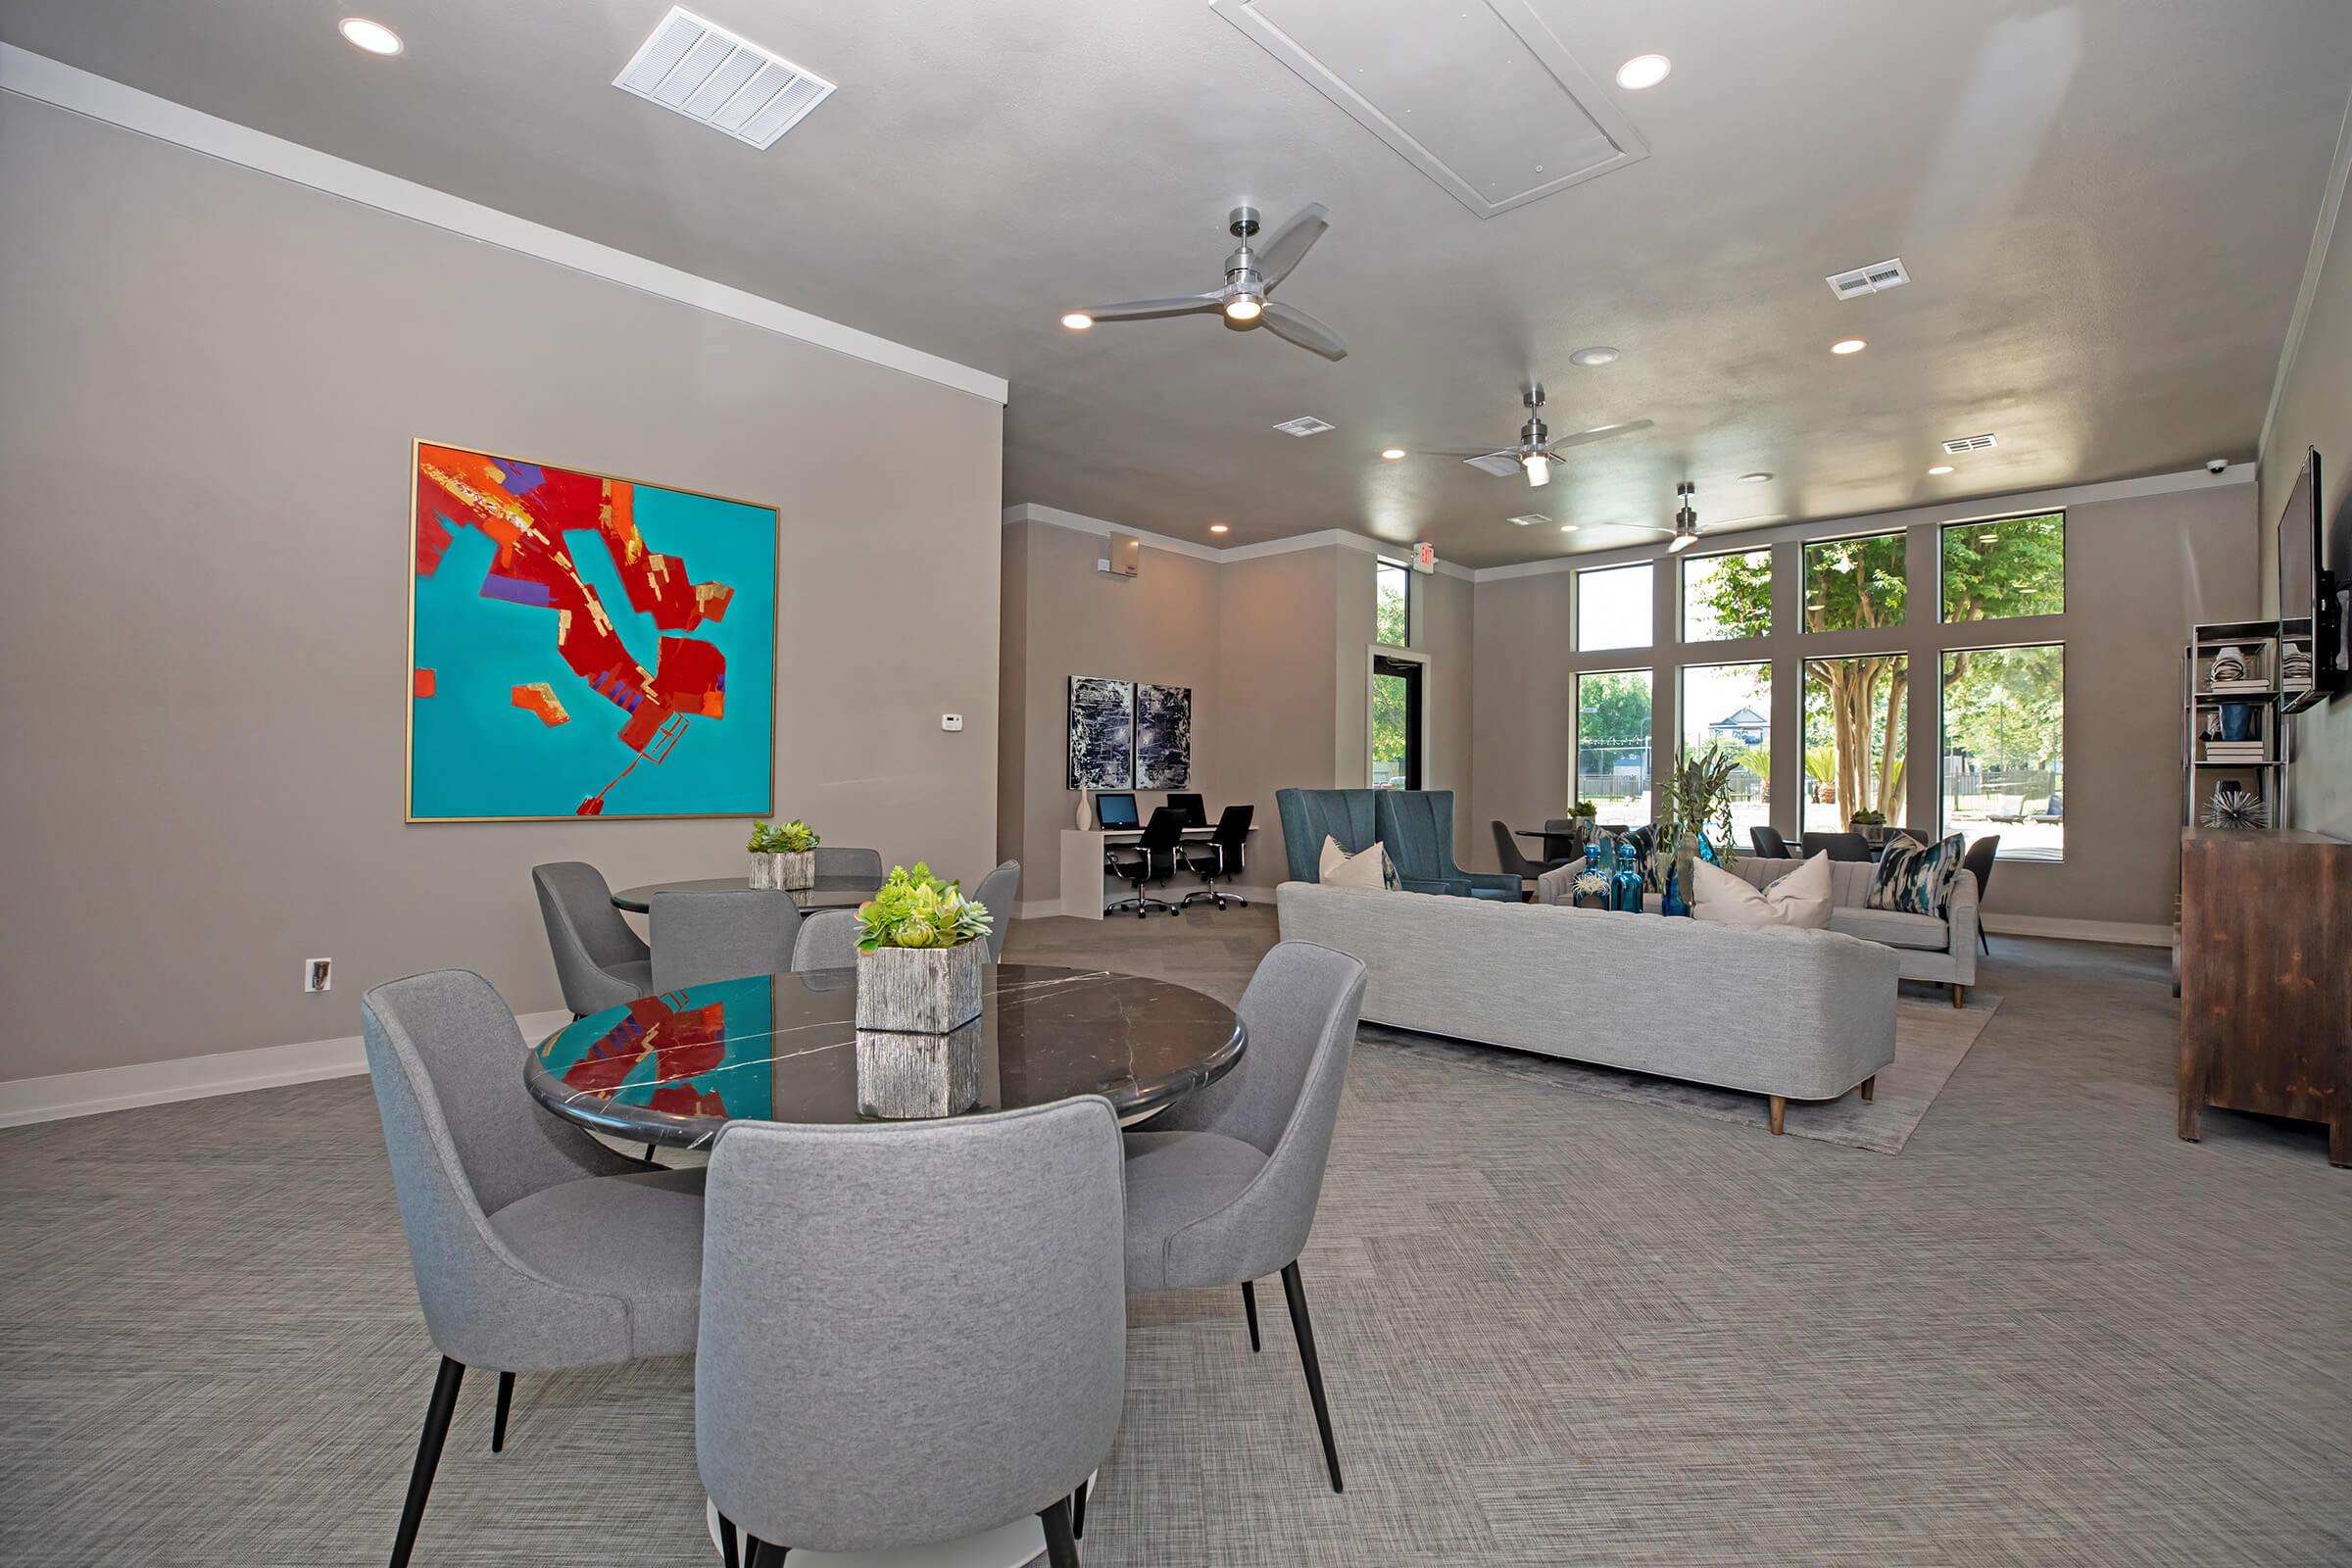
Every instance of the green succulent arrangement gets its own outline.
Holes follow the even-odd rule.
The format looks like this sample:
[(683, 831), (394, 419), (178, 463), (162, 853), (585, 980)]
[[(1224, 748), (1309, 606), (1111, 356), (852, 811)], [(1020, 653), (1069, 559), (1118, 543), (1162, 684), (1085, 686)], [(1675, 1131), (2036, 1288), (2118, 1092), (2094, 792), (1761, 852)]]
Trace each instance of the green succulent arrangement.
[(895, 866), (873, 899), (858, 907), (858, 948), (863, 953), (891, 947), (916, 949), (951, 948), (988, 935), (993, 923), (987, 906), (961, 897), (957, 882), (935, 877), (925, 862), (918, 862), (911, 870)]
[(1850, 826), (1884, 826), (1886, 822), (1886, 814), (1882, 811), (1874, 809), (1860, 809), (1849, 814), (1848, 821)]
[(819, 836), (804, 821), (796, 819), (779, 824), (755, 822), (752, 826), (748, 849), (755, 854), (804, 853), (814, 849), (820, 842)]
[(1579, 800), (1573, 803), (1570, 814), (1575, 817), (1597, 818), (1597, 804), (1589, 800)]

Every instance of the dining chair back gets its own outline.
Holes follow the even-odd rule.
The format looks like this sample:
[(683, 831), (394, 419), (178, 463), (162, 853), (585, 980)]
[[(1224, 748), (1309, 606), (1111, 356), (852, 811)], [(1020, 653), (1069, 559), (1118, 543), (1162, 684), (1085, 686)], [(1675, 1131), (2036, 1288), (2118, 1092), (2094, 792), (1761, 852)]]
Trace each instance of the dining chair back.
[(1867, 862), (1874, 858), (1869, 841), (1860, 832), (1807, 832), (1800, 835), (1805, 858), (1825, 852), (1833, 862)]
[(662, 994), (718, 981), (791, 971), (803, 916), (797, 904), (787, 891), (746, 888), (702, 892), (658, 892), (651, 897), (649, 929), (652, 937), (651, 991)]
[(610, 885), (595, 867), (582, 862), (552, 862), (533, 867), (532, 876), (564, 1000), (574, 1015), (582, 1015), (623, 1003), (647, 991), (649, 951), (612, 903)]
[(879, 1551), (944, 1543), (1038, 1514), (1056, 1563), (1070, 1563), (1068, 1498), (1109, 1454), (1123, 1410), (1125, 1331), (1121, 1145), (1116, 1117), (1106, 1099), (1088, 1097), (1000, 1114), (887, 1125), (730, 1124), (710, 1162), (696, 1400), (697, 1454), (702, 1479), (725, 1525), (791, 1551)]
[(1518, 845), (1516, 837), (1506, 823), (1499, 819), (1492, 819), (1491, 826), (1495, 841), (1499, 871), (1516, 875), (1532, 883), (1541, 873), (1544, 867), (1528, 858)]
[(828, 847), (819, 845), (814, 851), (813, 871), (818, 877), (858, 878), (867, 880), (878, 889), (884, 878), (883, 859), (880, 851), (871, 848)]
[(1764, 858), (1793, 858), (1788, 843), (1776, 828), (1766, 825), (1758, 825), (1750, 828), (1751, 843), (1757, 856)]
[(1963, 867), (1976, 876), (1979, 896), (1978, 933), (1984, 952), (1989, 954), (1989, 939), (1984, 923), (1984, 903), (1997, 855), (2000, 835), (1995, 834), (1979, 838), (1968, 847), (1963, 858)]
[(989, 910), (992, 927), (986, 940), (989, 959), (993, 962), (1001, 961), (1015, 910), (1021, 868), (1017, 860), (1008, 859), (999, 864), (982, 879), (970, 897)]
[(1562, 863), (1583, 858), (1584, 846), (1591, 827), (1590, 818), (1545, 818), (1543, 854), (1547, 862)]
[(855, 910), (827, 908), (802, 918), (790, 967), (796, 972), (852, 968), (857, 964), (859, 927)]

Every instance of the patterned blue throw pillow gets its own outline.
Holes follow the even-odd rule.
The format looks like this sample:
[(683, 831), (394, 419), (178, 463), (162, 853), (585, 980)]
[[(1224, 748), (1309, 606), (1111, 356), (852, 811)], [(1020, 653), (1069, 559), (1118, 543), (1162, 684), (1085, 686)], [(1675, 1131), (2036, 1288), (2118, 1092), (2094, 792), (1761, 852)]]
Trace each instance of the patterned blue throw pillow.
[(1931, 849), (1903, 836), (1889, 842), (1878, 863), (1866, 904), (1869, 908), (1941, 917), (1946, 915), (1952, 889), (1962, 866), (1966, 840), (1955, 834)]

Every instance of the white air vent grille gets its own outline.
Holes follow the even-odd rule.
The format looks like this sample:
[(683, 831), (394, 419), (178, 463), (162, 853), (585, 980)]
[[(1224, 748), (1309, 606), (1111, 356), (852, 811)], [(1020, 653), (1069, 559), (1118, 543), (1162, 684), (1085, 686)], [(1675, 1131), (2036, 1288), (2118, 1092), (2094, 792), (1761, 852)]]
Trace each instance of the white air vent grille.
[(1512, 523), (1523, 527), (1548, 523), (1553, 520), (1545, 514), (1536, 513), (1511, 516), (1507, 520)]
[(1897, 258), (1828, 277), (1826, 281), (1839, 300), (1850, 299), (1902, 286), (1911, 281), (1901, 259)]
[(1993, 449), (1997, 444), (1996, 437), (1990, 433), (1945, 440), (1942, 444), (1943, 451), (1950, 455), (1960, 455)]
[(1273, 428), (1296, 437), (1306, 437), (1326, 432), (1336, 428), (1333, 424), (1313, 416), (1302, 416), (1275, 424)]
[(834, 84), (678, 7), (672, 7), (612, 84), (764, 150), (836, 89)]

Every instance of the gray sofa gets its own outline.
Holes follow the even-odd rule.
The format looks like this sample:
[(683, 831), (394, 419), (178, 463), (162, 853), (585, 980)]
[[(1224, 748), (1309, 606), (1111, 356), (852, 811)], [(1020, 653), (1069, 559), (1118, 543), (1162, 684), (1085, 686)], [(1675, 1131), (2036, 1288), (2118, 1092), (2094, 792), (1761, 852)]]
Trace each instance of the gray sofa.
[(1768, 1096), (1777, 1134), (1787, 1100), (1830, 1101), (1859, 1087), (1868, 1099), (1875, 1074), (1893, 1060), (1897, 966), (1894, 949), (1833, 932), (1721, 926), (1690, 920), (1286, 882), (1277, 891), (1282, 937), (1332, 947), (1360, 958), (1369, 969), (1362, 1017), (1368, 1021)]
[[(1977, 981), (1979, 889), (1974, 876), (1964, 872), (1956, 880), (1945, 919), (1869, 908), (1866, 902), (1877, 870), (1875, 862), (1832, 862), (1830, 868), (1834, 890), (1830, 930), (1886, 946), (1895, 952), (1902, 979), (1946, 985), (1954, 1006), (1964, 1004), (1966, 989)], [(1796, 858), (1767, 858), (1742, 855), (1728, 868), (1759, 889), (1794, 869), (1803, 862)], [(1570, 905), (1573, 880), (1581, 865), (1543, 874), (1538, 880), (1537, 902), (1547, 905)]]

